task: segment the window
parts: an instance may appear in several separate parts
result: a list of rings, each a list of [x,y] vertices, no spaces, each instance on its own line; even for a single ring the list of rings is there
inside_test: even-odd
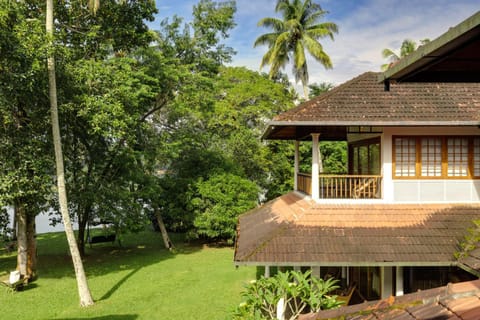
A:
[[[395,150],[395,176],[400,177],[413,177],[417,174],[415,173],[416,161],[416,142],[415,138],[395,138],[395,142],[394,146]]]
[[[408,136],[406,137],[393,137],[393,143],[394,177],[399,178],[450,179],[469,178],[480,178],[480,137],[464,136],[439,136],[435,137],[421,136]]]
[[[448,138],[447,141],[448,163],[448,177],[468,177],[468,142],[467,138]]]
[[[349,172],[360,175],[380,175],[380,139],[378,138],[369,139],[353,142],[349,144]]]
[[[480,138],[474,138],[473,145],[473,175],[477,177],[480,176]]]
[[[421,138],[421,177],[442,177],[442,142],[441,138]]]

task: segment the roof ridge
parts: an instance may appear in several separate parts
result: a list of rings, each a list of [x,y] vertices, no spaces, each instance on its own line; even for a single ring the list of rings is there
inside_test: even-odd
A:
[[[358,81],[373,75],[377,77],[380,72],[367,71],[339,85],[334,87],[330,90],[323,93],[311,99],[307,100],[292,108],[280,114],[275,116],[272,120],[277,122],[277,119],[281,114],[282,116],[291,112],[295,112],[304,108],[310,108],[310,105],[326,99],[338,91],[350,86],[354,83],[358,82]]]

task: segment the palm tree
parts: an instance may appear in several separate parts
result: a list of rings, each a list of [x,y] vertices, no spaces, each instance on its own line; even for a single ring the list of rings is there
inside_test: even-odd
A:
[[[416,42],[410,39],[405,39],[402,43],[400,50],[400,55],[398,55],[392,50],[388,48],[383,49],[382,54],[383,58],[388,59],[390,63],[383,64],[381,68],[383,72],[384,71],[391,67],[393,65],[402,58],[408,55],[413,52],[417,49],[417,45]],[[424,45],[430,41],[427,37],[426,39],[420,40],[420,45]]]
[[[316,97],[331,90],[331,89],[335,87],[336,86],[332,83],[326,82],[322,82],[320,83],[313,83],[308,86],[309,88],[309,98],[311,99]]]
[[[55,157],[57,180],[58,195],[61,214],[69,247],[74,267],[81,306],[88,306],[94,304],[88,285],[82,261],[74,233],[68,210],[68,206],[65,181],[64,165],[58,114],[56,77],[55,70],[55,60],[53,51],[49,49],[47,59],[47,64],[49,84],[49,92],[52,130],[55,153]],[[53,0],[46,0],[46,33],[49,40],[49,47],[53,47],[53,17],[54,13],[53,6]]]
[[[258,37],[254,43],[254,47],[261,45],[268,45],[268,50],[261,61],[261,66],[270,65],[270,69],[269,76],[272,78],[279,73],[280,69],[285,67],[293,59],[293,72],[296,82],[301,81],[303,87],[305,99],[308,99],[308,85],[309,77],[305,51],[307,51],[314,59],[322,64],[326,68],[332,68],[332,63],[329,56],[325,52],[319,40],[326,37],[334,38],[334,33],[338,33],[338,28],[336,24],[332,22],[319,22],[328,12],[321,9],[320,5],[309,0],[277,0],[275,11],[281,14],[282,19],[269,17],[261,19],[257,25],[273,29],[272,33],[267,33]]]

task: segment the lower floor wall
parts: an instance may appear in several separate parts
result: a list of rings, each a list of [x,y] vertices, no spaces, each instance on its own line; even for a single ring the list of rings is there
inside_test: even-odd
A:
[[[332,277],[338,279],[341,286],[344,289],[355,286],[355,291],[350,300],[350,304],[361,303],[365,301],[383,299],[392,295],[396,296],[437,287],[444,286],[451,283],[473,280],[478,278],[457,267],[333,267],[328,267],[257,267],[257,276],[274,276],[278,271],[299,270],[304,272],[311,269],[313,275],[325,279]]]

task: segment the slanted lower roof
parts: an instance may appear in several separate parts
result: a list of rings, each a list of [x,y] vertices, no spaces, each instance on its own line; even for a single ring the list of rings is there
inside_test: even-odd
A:
[[[379,73],[367,72],[343,84],[320,96],[304,103],[275,117],[269,124],[263,138],[268,139],[292,139],[301,140],[305,138],[311,139],[308,135],[313,132],[321,133],[323,140],[339,140],[346,135],[347,126],[454,126],[458,125],[467,126],[475,126],[480,125],[480,83],[412,83],[392,84],[389,91],[384,91],[384,85],[378,82]]]
[[[476,320],[480,319],[480,280],[475,280],[466,282],[451,284],[441,287],[417,292],[398,297],[391,297],[385,300],[368,302],[332,310],[327,310],[300,316],[298,320],[320,320],[324,319],[335,320],[418,320],[422,319],[441,320],[445,319],[458,320]]]
[[[240,216],[237,231],[237,240],[234,260],[236,264],[304,266],[441,266],[457,264],[454,254],[458,249],[458,243],[463,240],[466,230],[474,225],[472,221],[479,216],[480,204],[451,205],[435,204],[371,204],[349,205],[319,204],[305,198],[301,194],[292,192],[269,202],[265,205]]]

